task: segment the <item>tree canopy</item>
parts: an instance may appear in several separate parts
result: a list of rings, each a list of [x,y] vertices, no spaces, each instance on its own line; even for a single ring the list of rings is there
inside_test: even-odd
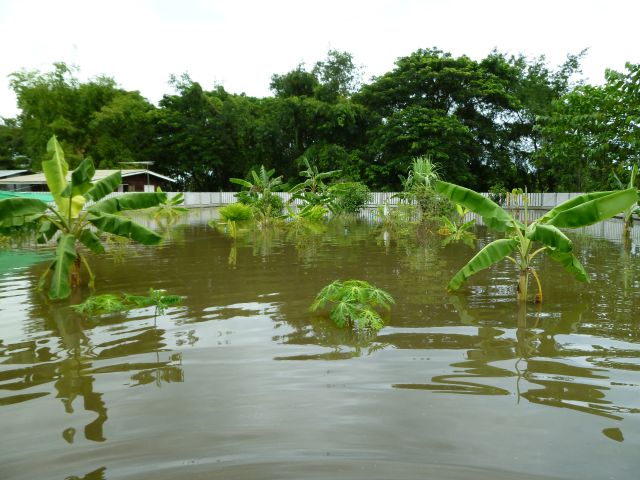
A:
[[[413,159],[426,154],[441,165],[443,179],[483,191],[497,185],[543,190],[585,190],[610,186],[614,173],[621,177],[638,158],[640,67],[629,63],[625,72],[607,71],[605,85],[595,86],[576,81],[584,52],[568,56],[566,62],[553,69],[543,57],[531,59],[494,51],[479,61],[433,49],[421,49],[398,59],[393,70],[363,83],[361,71],[350,53],[333,50],[309,68],[299,64],[289,72],[273,74],[270,86],[274,96],[259,98],[230,93],[220,86],[207,90],[187,75],[170,78],[169,90],[156,107],[135,91],[125,91],[110,77],[97,77],[84,82],[77,79],[78,68],[57,62],[49,72],[22,71],[12,74],[10,83],[18,98],[19,116],[0,121],[0,168],[40,167],[47,138],[55,134],[64,146],[71,168],[88,156],[101,168],[125,167],[130,162],[153,162],[153,169],[179,179],[181,189],[208,191],[231,188],[229,177],[246,178],[250,171],[264,165],[295,185],[305,160],[323,171],[340,170],[343,180],[363,181],[376,190],[397,190]]]

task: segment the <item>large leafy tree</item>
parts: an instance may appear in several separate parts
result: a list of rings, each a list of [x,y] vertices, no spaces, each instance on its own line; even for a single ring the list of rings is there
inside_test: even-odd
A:
[[[16,119],[0,119],[0,169],[4,170],[19,169],[28,167],[28,159],[22,154],[24,141],[23,140],[22,131],[17,124]]]
[[[24,153],[31,159],[33,168],[39,169],[41,161],[46,158],[45,146],[49,137],[54,134],[59,136],[68,153],[67,157],[73,167],[87,155],[89,146],[94,143],[88,127],[94,114],[121,92],[117,87],[113,79],[106,77],[99,77],[82,84],[75,76],[76,68],[62,63],[55,63],[53,71],[44,73],[37,70],[16,72],[11,75],[10,85],[17,95],[17,101],[21,112],[17,118],[24,136]]]
[[[76,78],[77,68],[63,63],[55,63],[51,72],[23,71],[12,74],[10,83],[17,96],[20,113],[16,120],[21,133],[20,153],[29,158],[33,169],[39,170],[42,162],[47,156],[44,146],[51,135],[56,135],[67,152],[67,160],[72,168],[86,157],[92,157],[98,165],[104,168],[118,167],[120,162],[145,161],[152,157],[152,146],[154,139],[154,128],[153,106],[137,92],[127,92],[119,88],[112,78],[101,76],[82,83]]]
[[[541,118],[539,129],[544,143],[535,158],[541,183],[552,189],[581,191],[598,188],[607,188],[614,185],[612,171],[621,176],[639,162],[640,131],[640,65],[627,64],[626,72],[606,71],[606,84],[599,86],[581,85],[568,92],[555,102],[549,114]]]
[[[543,58],[529,62],[523,57],[507,57],[495,51],[481,61],[475,61],[465,56],[456,57],[436,49],[417,51],[396,61],[396,68],[363,87],[355,99],[365,105],[375,117],[375,123],[370,132],[368,177],[375,188],[398,188],[397,174],[405,172],[413,157],[429,154],[442,165],[443,175],[459,183],[485,189],[497,182],[521,184],[530,168],[530,158],[535,140],[532,136],[535,117],[564,92],[565,80],[575,66],[575,61],[568,62],[557,74],[547,69]]]

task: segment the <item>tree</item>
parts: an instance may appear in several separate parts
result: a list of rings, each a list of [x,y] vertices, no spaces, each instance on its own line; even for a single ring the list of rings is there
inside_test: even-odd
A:
[[[27,168],[29,163],[27,158],[22,154],[24,141],[22,134],[22,130],[19,128],[15,119],[0,119],[0,169],[7,170]]]
[[[95,143],[88,127],[94,114],[124,91],[117,88],[114,80],[108,77],[99,77],[82,84],[74,75],[77,71],[77,67],[69,66],[64,63],[54,63],[54,71],[43,73],[37,70],[16,72],[10,75],[10,85],[16,94],[21,113],[16,117],[24,138],[24,154],[30,157],[33,169],[39,169],[41,161],[47,157],[44,146],[51,135],[57,135],[67,151],[67,157],[72,166],[76,166],[89,153],[89,147]]]
[[[619,175],[625,176],[637,162],[640,137],[638,122],[640,115],[640,65],[627,64],[625,73],[608,70],[605,75],[606,83],[601,86],[581,85],[568,92],[555,102],[549,114],[541,118],[539,129],[544,143],[535,159],[539,177],[551,189],[573,190],[582,191],[595,188],[609,188],[615,185],[612,170]]]
[[[371,168],[380,188],[392,181],[392,188],[398,188],[397,176],[406,171],[413,157],[429,154],[441,165],[443,175],[460,183],[477,185],[486,189],[495,157],[499,159],[502,147],[500,118],[517,108],[516,99],[509,89],[511,77],[503,72],[512,73],[503,61],[502,70],[496,67],[495,62],[476,62],[464,56],[456,58],[439,50],[417,50],[412,55],[398,59],[394,70],[383,75],[364,87],[355,98],[378,117],[371,131]]]
[[[335,50],[329,50],[326,60],[316,62],[312,72],[317,80],[318,84],[315,88],[315,95],[318,99],[330,102],[336,101],[340,97],[345,98],[349,97],[353,94],[360,88],[361,80],[361,69],[354,64],[352,55],[347,52],[342,52]]]

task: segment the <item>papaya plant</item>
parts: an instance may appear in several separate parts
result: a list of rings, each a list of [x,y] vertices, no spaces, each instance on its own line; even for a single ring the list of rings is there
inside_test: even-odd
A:
[[[395,301],[389,293],[372,285],[365,281],[355,280],[340,281],[336,280],[322,289],[316,297],[310,308],[312,312],[324,307],[328,303],[335,303],[330,313],[330,317],[340,328],[348,324],[357,330],[380,330],[384,325],[383,319],[375,308],[379,306],[388,310]]]
[[[91,159],[84,159],[66,180],[69,172],[62,148],[54,135],[47,144],[47,150],[51,155],[50,159],[41,163],[49,189],[53,197],[55,205],[33,198],[12,198],[0,200],[0,227],[16,226],[32,223],[38,224],[38,243],[45,243],[57,236],[57,246],[54,259],[40,279],[39,288],[43,287],[51,273],[49,298],[53,300],[64,299],[70,295],[72,288],[79,285],[81,266],[85,268],[89,276],[89,287],[93,288],[95,278],[80,245],[98,254],[105,251],[99,235],[103,233],[129,238],[145,245],[155,245],[161,241],[160,235],[119,214],[121,211],[151,208],[167,200],[163,192],[143,193],[131,193],[111,198],[104,198],[121,184],[121,175],[119,171],[92,183],[95,169]]]
[[[510,236],[493,241],[487,245],[454,275],[447,287],[450,291],[456,290],[471,276],[501,260],[508,259],[517,266],[519,272],[517,294],[518,301],[526,301],[528,292],[528,276],[532,275],[538,286],[536,301],[542,302],[542,289],[538,273],[532,266],[533,260],[544,251],[554,260],[558,262],[579,281],[588,281],[588,276],[584,268],[572,253],[573,243],[559,228],[577,228],[587,226],[607,219],[627,209],[638,201],[638,193],[635,188],[613,191],[596,192],[580,195],[558,205],[536,220],[529,223],[527,205],[524,205],[524,224],[491,200],[472,190],[440,180],[436,183],[436,190],[458,204],[479,215],[487,226],[500,232],[505,232]],[[510,256],[514,251],[518,252],[516,258]]]

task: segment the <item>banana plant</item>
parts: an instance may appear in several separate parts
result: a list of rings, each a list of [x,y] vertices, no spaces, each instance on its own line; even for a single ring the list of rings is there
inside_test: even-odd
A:
[[[297,199],[302,200],[304,204],[313,206],[320,205],[332,209],[332,196],[329,192],[329,187],[323,181],[340,174],[341,170],[337,170],[325,172],[319,172],[318,168],[311,165],[306,157],[301,158],[307,169],[299,172],[300,176],[306,179],[289,190],[291,195],[290,203]]]
[[[588,276],[584,268],[572,253],[573,243],[559,228],[577,228],[587,226],[608,219],[634,205],[638,200],[638,192],[634,187],[623,190],[596,192],[580,195],[560,204],[533,222],[529,222],[526,202],[524,213],[524,223],[519,221],[491,200],[472,190],[443,181],[437,181],[436,190],[458,204],[479,215],[488,227],[498,231],[507,233],[509,237],[496,240],[486,246],[455,274],[446,288],[451,291],[459,289],[469,277],[503,259],[511,260],[518,268],[519,272],[517,294],[518,301],[527,301],[529,273],[534,277],[538,287],[536,301],[542,302],[542,286],[537,272],[532,266],[533,259],[545,252],[554,260],[558,262],[579,281],[588,281]],[[515,250],[518,256],[511,256]]]
[[[38,243],[45,243],[57,236],[57,246],[54,259],[40,279],[39,287],[43,287],[51,273],[49,298],[53,300],[66,299],[70,294],[72,288],[78,286],[81,267],[85,268],[89,276],[89,287],[93,288],[95,279],[80,244],[95,253],[104,253],[104,248],[98,234],[107,233],[132,239],[145,245],[156,245],[162,238],[156,233],[119,214],[123,211],[150,208],[166,201],[166,194],[161,192],[145,193],[132,193],[111,198],[104,198],[121,184],[121,172],[116,172],[96,182],[91,182],[96,171],[90,159],[84,159],[67,180],[69,171],[62,148],[54,135],[47,144],[47,150],[51,155],[50,159],[41,163],[55,206],[34,198],[13,198],[0,200],[0,227],[17,226],[35,222],[38,226]]]
[[[640,209],[636,203],[632,205],[624,211],[624,226],[623,237],[627,239],[633,226],[633,217],[634,213],[640,214]],[[636,179],[638,171],[638,165],[634,164],[631,172],[629,182],[626,188],[631,188],[635,187]],[[618,176],[613,171],[613,175],[618,184],[619,188],[624,188],[624,185]]]

